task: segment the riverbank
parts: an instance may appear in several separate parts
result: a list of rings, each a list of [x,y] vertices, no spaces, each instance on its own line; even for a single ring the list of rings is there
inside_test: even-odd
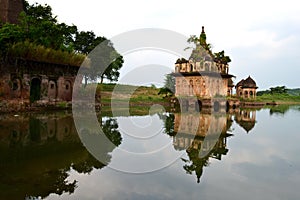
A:
[[[164,94],[159,94],[160,89],[153,86],[150,87],[144,86],[122,85],[110,84],[99,84],[96,91],[96,96],[101,98],[98,100],[102,103],[97,103],[97,109],[106,112],[110,112],[111,107],[124,109],[129,107],[129,111],[133,109],[136,111],[139,110],[143,113],[148,112],[153,105],[160,105],[168,110],[171,106],[171,97],[169,97]],[[10,100],[1,99],[0,104],[0,113],[9,113],[32,112],[47,111],[70,110],[72,109],[72,102],[60,101],[40,101],[30,104],[29,100],[16,99]],[[240,101],[239,107],[245,108],[246,107],[253,108],[280,105],[300,105],[300,96],[294,96],[287,94],[282,94],[272,95],[268,94],[266,95],[258,96],[255,100],[232,98],[228,99]]]
[[[33,103],[20,99],[15,99],[13,100],[1,100],[0,105],[0,114],[9,113],[16,113],[31,112],[50,111],[70,110],[72,109],[72,102],[67,102],[63,101],[59,102],[40,101]]]

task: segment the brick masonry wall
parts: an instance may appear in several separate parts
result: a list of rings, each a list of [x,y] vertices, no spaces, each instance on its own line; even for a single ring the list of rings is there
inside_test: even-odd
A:
[[[19,14],[24,10],[24,4],[23,0],[0,0],[0,20],[5,23],[7,22],[16,24],[17,23],[18,23]]]

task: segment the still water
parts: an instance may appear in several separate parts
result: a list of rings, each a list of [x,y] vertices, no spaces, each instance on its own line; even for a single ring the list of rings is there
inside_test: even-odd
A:
[[[0,115],[0,199],[181,199],[274,199],[296,200],[300,199],[300,133],[300,106],[284,106],[254,110],[235,110],[228,113],[220,113],[214,114],[190,112],[186,113],[168,113],[164,112],[126,116],[113,116],[102,114],[98,119],[105,136],[110,139],[115,146],[98,143],[101,150],[102,164],[93,156],[81,142],[82,136],[76,130],[71,113],[66,112],[12,115]]]

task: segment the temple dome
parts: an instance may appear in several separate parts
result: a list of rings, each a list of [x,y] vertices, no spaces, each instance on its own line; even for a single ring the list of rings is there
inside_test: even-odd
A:
[[[256,88],[257,86],[256,87],[256,82],[249,76],[245,81],[244,79],[243,86],[241,87],[248,88]]]
[[[236,85],[236,88],[240,87],[245,88],[257,88],[256,82],[249,76],[248,78],[244,80],[243,78],[240,82],[239,81]]]

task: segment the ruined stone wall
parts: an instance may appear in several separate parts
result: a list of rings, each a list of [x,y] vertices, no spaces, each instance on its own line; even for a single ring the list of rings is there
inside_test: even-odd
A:
[[[15,62],[3,62],[0,65],[0,99],[11,100],[16,100],[20,99],[25,100],[30,100],[32,97],[32,91],[35,90],[39,93],[38,98],[33,100],[54,101],[72,101],[72,94],[73,86],[77,73],[78,67],[65,66],[52,64],[48,64],[35,62],[18,62],[16,59]]]

